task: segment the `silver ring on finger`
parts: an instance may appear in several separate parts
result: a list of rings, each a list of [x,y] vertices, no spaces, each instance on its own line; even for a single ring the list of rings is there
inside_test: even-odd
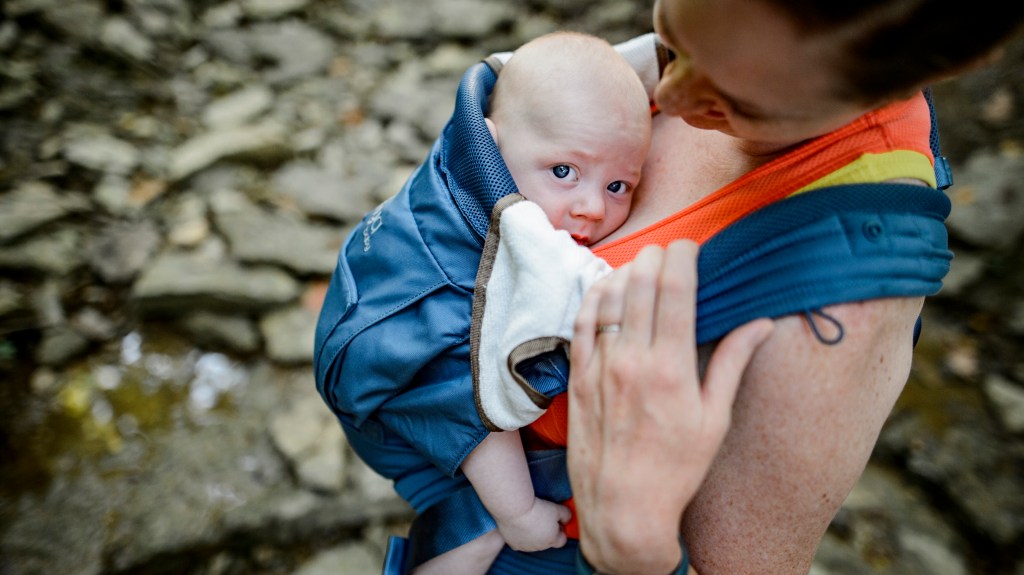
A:
[[[621,324],[617,323],[608,324],[598,325],[596,331],[597,335],[608,333],[617,333],[621,331]]]

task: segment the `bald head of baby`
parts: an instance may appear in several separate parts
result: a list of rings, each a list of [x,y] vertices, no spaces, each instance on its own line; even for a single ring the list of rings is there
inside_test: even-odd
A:
[[[514,122],[526,122],[539,129],[555,130],[572,129],[573,125],[587,124],[591,130],[603,127],[615,137],[648,141],[650,136],[650,115],[649,98],[642,83],[630,64],[603,39],[575,32],[555,32],[535,39],[520,47],[502,69],[491,99],[489,118],[499,126]]]

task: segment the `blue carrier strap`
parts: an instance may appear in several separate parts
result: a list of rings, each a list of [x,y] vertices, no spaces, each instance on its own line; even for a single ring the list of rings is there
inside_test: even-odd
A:
[[[943,192],[928,187],[902,184],[857,184],[831,187],[799,195],[774,203],[734,223],[703,244],[698,257],[697,336],[699,344],[715,341],[733,329],[753,319],[812,312],[828,305],[894,296],[928,296],[938,292],[953,255],[947,248],[947,233],[944,221],[950,210],[950,201]]]
[[[490,94],[497,79],[495,71],[485,62],[480,62],[469,68],[462,78],[456,96],[455,110],[442,135],[445,142],[439,157],[439,171],[447,176],[445,183],[464,216],[480,239],[481,245],[487,234],[491,213],[496,202],[505,196],[518,190],[488,129],[484,120]]]

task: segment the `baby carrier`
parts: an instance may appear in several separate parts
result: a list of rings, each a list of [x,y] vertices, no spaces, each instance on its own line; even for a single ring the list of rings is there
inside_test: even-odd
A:
[[[317,389],[340,421],[357,453],[376,446],[395,448],[368,464],[395,481],[395,488],[418,512],[408,538],[390,539],[384,574],[403,574],[416,565],[496,528],[467,481],[456,472],[463,457],[488,431],[475,407],[469,367],[470,321],[476,276],[492,210],[499,199],[518,191],[483,120],[489,95],[497,78],[497,66],[491,61],[474,64],[461,78],[453,115],[428,157],[398,194],[367,215],[346,240],[317,324],[314,365]],[[951,261],[944,222],[951,204],[942,190],[951,184],[948,165],[939,153],[933,112],[931,141],[940,191],[922,186],[894,184],[858,184],[821,189],[776,202],[728,226],[704,244],[699,255],[697,343],[713,342],[739,326],[756,318],[806,314],[813,328],[822,307],[853,301],[896,296],[925,296],[937,293]],[[576,545],[571,541],[565,548],[533,553],[502,552],[490,573],[576,573]],[[528,453],[536,496],[561,502],[571,497],[563,449]],[[400,470],[396,460],[414,452],[426,454],[421,464]]]

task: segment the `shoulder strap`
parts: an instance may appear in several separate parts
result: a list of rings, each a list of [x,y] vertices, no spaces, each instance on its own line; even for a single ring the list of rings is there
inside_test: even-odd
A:
[[[455,109],[441,136],[440,152],[437,156],[438,168],[454,200],[467,222],[482,241],[486,237],[491,212],[495,203],[501,198],[518,190],[486,126],[484,119],[488,106],[489,95],[497,79],[496,73],[486,62],[479,62],[468,69],[464,74],[457,91]]]
[[[697,333],[699,344],[716,340],[743,323],[761,317],[776,317],[797,313],[809,313],[828,305],[882,297],[932,295],[938,291],[951,259],[944,222],[950,210],[950,201],[943,192],[926,187],[902,184],[860,184],[831,187],[796,196],[763,208],[729,226],[703,245],[698,260],[699,280]]]

